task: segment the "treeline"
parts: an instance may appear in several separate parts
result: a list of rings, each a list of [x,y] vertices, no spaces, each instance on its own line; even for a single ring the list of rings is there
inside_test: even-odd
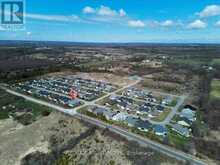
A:
[[[5,72],[0,72],[0,82],[13,82],[19,80],[24,80],[39,76],[46,74],[55,72],[59,72],[66,69],[70,69],[68,67],[62,66],[58,66],[54,65],[56,66],[42,67],[43,68],[28,69],[15,71]],[[74,71],[74,68],[73,69]]]

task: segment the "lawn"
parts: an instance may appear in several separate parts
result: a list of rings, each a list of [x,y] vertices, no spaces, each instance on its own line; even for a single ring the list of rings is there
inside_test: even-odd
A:
[[[155,121],[160,122],[164,121],[169,114],[171,110],[172,109],[166,108],[164,112],[160,113],[159,116],[156,117],[151,120]]]
[[[48,113],[52,111],[53,110],[49,108],[45,106],[44,106],[34,103],[31,102],[24,99],[20,97],[15,96],[5,92],[6,91],[0,90],[0,119],[5,119],[9,118],[9,114],[17,110],[22,109],[32,109],[33,118],[35,121],[37,117],[42,115],[44,112],[48,112]],[[4,107],[5,109],[2,108]],[[14,107],[16,108],[13,108]]]
[[[178,101],[178,99],[177,98],[173,98],[172,102],[167,106],[175,107],[177,105]]]
[[[174,131],[169,127],[168,126],[169,133],[168,131],[168,136],[170,145],[174,146],[179,149],[183,149],[185,144],[188,142],[189,142],[190,138],[185,137],[180,135]]]
[[[218,57],[217,59],[213,59],[212,61],[212,65],[217,66],[219,66],[220,64],[220,59]]]
[[[209,62],[207,61],[195,59],[174,59],[170,62],[172,63],[181,65],[196,66],[200,66],[209,64]]]
[[[189,138],[186,138],[173,132],[169,132],[171,133],[168,133],[168,136],[170,144],[175,146],[176,147],[180,149],[183,149],[185,144],[189,141]]]
[[[220,99],[220,80],[216,79],[214,79],[213,81],[212,79],[211,87],[210,98],[213,99]]]

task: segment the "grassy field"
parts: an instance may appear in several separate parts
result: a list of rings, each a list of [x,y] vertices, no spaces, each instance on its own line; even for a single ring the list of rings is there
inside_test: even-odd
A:
[[[180,135],[179,135],[176,133],[172,131],[171,130],[168,134],[169,141],[171,145],[175,146],[176,148],[183,149],[185,144],[189,141],[189,138],[186,138]]]
[[[183,65],[194,66],[199,66],[204,65],[210,63],[207,61],[203,61],[196,59],[174,59],[171,63],[179,64]]]
[[[220,64],[220,59],[219,58],[217,59],[213,59],[212,61],[212,65],[217,66],[219,66]]]
[[[52,109],[48,108],[48,107],[33,103],[24,99],[20,97],[15,96],[5,92],[6,91],[0,90],[0,119],[5,119],[9,118],[9,114],[20,109],[31,109],[32,111],[33,116],[33,120],[35,120],[45,112],[49,112],[48,113],[52,111]]]
[[[220,80],[216,79],[214,79],[213,81],[212,79],[211,87],[210,98],[213,99],[220,99]]]

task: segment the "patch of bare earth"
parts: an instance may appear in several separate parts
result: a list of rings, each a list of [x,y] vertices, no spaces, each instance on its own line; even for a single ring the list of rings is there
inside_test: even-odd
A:
[[[20,160],[26,155],[30,153],[35,151],[39,151],[45,153],[49,152],[49,146],[48,142],[50,138],[54,131],[53,129],[59,129],[59,121],[62,120],[66,120],[66,116],[63,115],[58,113],[53,113],[47,117],[42,118],[34,123],[30,125],[21,127],[20,124],[19,124],[11,119],[9,119],[5,121],[1,121],[0,132],[0,160],[1,164],[6,165],[11,165],[20,164]],[[82,124],[71,119],[73,123],[76,122],[74,123],[76,124],[72,124],[74,130],[74,134],[76,137],[79,133],[79,132],[86,128],[82,126]],[[63,133],[67,132],[71,132],[68,127],[68,131],[63,129]],[[66,134],[62,134],[62,136],[64,135]]]
[[[82,78],[86,78],[94,80],[107,82],[120,86],[125,86],[135,82],[135,81],[129,79],[128,77],[124,76],[125,77],[121,76],[120,76],[108,73],[85,73],[81,74],[83,73],[78,73],[78,76]]]

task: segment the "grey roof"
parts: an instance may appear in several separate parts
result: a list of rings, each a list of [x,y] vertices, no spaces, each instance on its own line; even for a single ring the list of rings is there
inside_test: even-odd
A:
[[[106,110],[106,109],[98,107],[96,108],[94,108],[93,112],[97,114],[103,114]]]
[[[138,120],[135,124],[136,127],[146,129],[150,129],[151,127],[151,123],[148,121]]]
[[[180,116],[183,117],[187,118],[189,120],[193,120],[195,116],[195,114],[190,112],[191,111],[181,111]]]
[[[183,135],[189,135],[189,129],[186,128],[181,126],[182,125],[177,124],[173,124],[172,127],[174,130],[175,130],[179,133]]]
[[[139,119],[129,116],[128,116],[125,121],[129,124],[135,126],[135,125],[139,120]]]
[[[109,110],[105,110],[103,113],[104,116],[112,117],[116,114],[114,113]]]

